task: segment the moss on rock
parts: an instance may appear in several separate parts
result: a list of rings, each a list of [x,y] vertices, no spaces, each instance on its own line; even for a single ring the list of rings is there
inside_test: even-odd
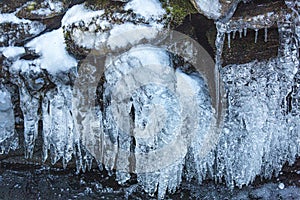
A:
[[[107,0],[86,0],[86,6],[94,10],[111,9],[116,9],[123,5],[125,3],[123,2]]]
[[[171,26],[175,27],[182,23],[184,19],[187,15],[198,13],[198,12],[191,3],[190,1],[182,0],[161,0],[162,5],[163,7],[170,16],[170,22]]]

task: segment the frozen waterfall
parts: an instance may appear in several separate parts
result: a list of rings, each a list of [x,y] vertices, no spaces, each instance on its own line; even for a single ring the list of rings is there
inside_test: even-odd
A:
[[[9,60],[12,64],[9,69],[19,89],[19,102],[13,102],[9,83],[0,80],[0,153],[3,154],[18,148],[19,137],[24,137],[25,157],[32,158],[38,135],[42,136],[43,161],[49,161],[53,164],[62,161],[65,168],[73,157],[76,161],[77,172],[90,169],[95,161],[101,170],[105,169],[111,175],[115,174],[118,182],[122,185],[131,178],[132,173],[136,174],[138,185],[151,195],[158,194],[158,198],[163,198],[166,192],[175,192],[184,177],[189,180],[196,178],[200,184],[205,180],[210,179],[220,182],[225,181],[226,185],[233,188],[251,184],[257,176],[268,178],[278,174],[287,161],[291,165],[300,154],[300,82],[299,59],[300,30],[299,5],[288,0],[286,4],[292,9],[293,13],[284,13],[285,18],[278,20],[274,13],[255,19],[259,26],[251,22],[216,21],[217,33],[215,43],[216,48],[215,65],[212,70],[197,71],[197,66],[191,67],[194,58],[200,55],[191,43],[185,42],[185,59],[176,57],[176,53],[182,50],[181,46],[167,47],[153,45],[153,41],[164,30],[155,21],[165,14],[164,10],[157,11],[156,15],[147,15],[139,9],[140,1],[134,0],[127,5],[129,11],[131,5],[146,25],[138,25],[141,31],[135,36],[123,34],[137,29],[137,25],[130,22],[113,26],[102,16],[104,12],[95,12],[91,13],[82,6],[73,7],[63,20],[66,30],[70,19],[83,26],[85,19],[92,30],[92,19],[105,28],[98,33],[92,34],[84,29],[74,33],[76,42],[81,43],[83,48],[95,47],[86,60],[79,62],[80,68],[76,68],[77,61],[66,52],[62,28],[46,34],[27,44],[26,48],[30,48],[42,56],[32,61],[23,60],[17,56]],[[267,42],[268,28],[274,25],[278,26],[279,40],[278,56],[269,60],[223,66],[222,60],[225,37],[230,45],[232,35],[239,31],[241,37],[250,29],[256,32],[253,42],[257,40],[258,29],[264,29]],[[24,120],[24,135],[17,135],[15,128],[15,105],[19,104]],[[48,40],[58,38],[60,44],[53,44],[51,51],[44,46]],[[162,9],[158,1],[150,0],[153,7]],[[145,32],[147,25],[155,27],[155,32]],[[218,17],[221,4],[217,10],[212,10],[212,16]],[[122,34],[127,36],[116,41],[113,36]],[[86,14],[82,22],[79,17],[80,11]],[[60,56],[52,60],[53,52],[58,52]],[[119,48],[119,55],[108,52]],[[199,8],[207,8],[207,2]],[[102,53],[108,53],[103,57],[97,57]]]

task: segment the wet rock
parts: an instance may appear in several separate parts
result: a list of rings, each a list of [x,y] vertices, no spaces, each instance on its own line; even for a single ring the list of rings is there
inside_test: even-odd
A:
[[[16,45],[24,45],[25,41],[36,36],[40,33],[45,30],[46,27],[42,24],[43,23],[38,22],[25,21],[20,23],[12,22],[8,22],[0,23],[0,47]]]
[[[239,4],[238,8],[230,20],[226,24],[226,31],[240,31],[244,29],[250,29],[257,30],[265,28],[269,28],[273,26],[277,27],[277,22],[282,21],[284,18],[287,12],[289,12],[287,7],[285,3],[281,0],[277,0],[275,1],[252,1],[249,3],[243,4]]]
[[[47,18],[51,18],[51,17],[59,15],[65,12],[68,7],[70,3],[71,2],[69,2],[65,0],[50,0],[46,1],[40,1],[42,2],[36,1],[32,1],[24,5],[16,14],[17,17],[32,20],[37,20]]]
[[[10,13],[16,11],[16,9],[20,7],[25,4],[25,3],[29,1],[27,0],[18,0],[14,1],[8,0],[2,0],[0,3],[0,12],[3,13]]]
[[[192,14],[194,14],[198,13],[197,9],[195,9],[195,8],[190,1],[180,0],[171,0],[173,1],[165,0],[161,0],[162,5],[163,7],[170,16],[170,21],[169,21],[171,28],[175,28],[182,23],[187,16],[191,17]]]
[[[211,20],[207,19],[204,15],[197,13],[199,14],[193,14],[189,16],[188,17],[187,15],[182,24],[175,28],[175,30],[187,35],[197,41],[210,55],[214,60],[215,55],[214,52],[214,47],[215,49],[214,43],[216,31],[215,25],[213,20]]]
[[[267,32],[267,41],[265,41],[265,36],[264,29],[258,31],[258,36],[255,44],[255,31],[251,29],[247,31],[247,35],[242,34],[241,38],[239,32],[226,34],[223,52],[223,66],[230,65],[228,64],[247,63],[256,60],[261,61],[277,57],[278,54],[279,40],[278,28],[270,28]],[[231,37],[230,42],[230,48],[229,43],[228,37]],[[236,36],[233,38],[233,34]]]

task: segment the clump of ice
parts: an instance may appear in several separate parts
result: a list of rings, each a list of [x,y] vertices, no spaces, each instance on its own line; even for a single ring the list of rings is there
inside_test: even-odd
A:
[[[142,0],[133,0],[126,4],[125,9],[126,10],[133,10],[133,12],[142,16],[146,18],[146,19],[150,19],[152,17],[162,17],[166,12],[162,7],[160,2],[157,0],[146,0],[148,1]]]
[[[155,38],[159,32],[159,31],[161,27],[157,26],[158,27],[153,28],[143,25],[136,25],[132,23],[125,23],[121,25],[115,25],[111,31],[110,30],[110,35],[107,41],[108,46],[112,49],[124,47],[129,44],[134,45],[136,44],[143,39],[145,39],[149,40]]]
[[[279,189],[283,190],[285,187],[286,186],[282,183],[281,182],[278,186]]]
[[[220,0],[195,0],[195,1],[197,5],[204,14],[209,17],[214,19],[218,19],[221,15],[221,9],[222,7],[219,1]]]

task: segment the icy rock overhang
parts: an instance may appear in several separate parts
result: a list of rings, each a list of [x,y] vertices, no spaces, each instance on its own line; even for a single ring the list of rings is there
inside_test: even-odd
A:
[[[239,31],[243,31],[243,29],[250,29],[257,30],[265,28],[269,28],[273,26],[277,27],[277,23],[285,19],[286,14],[292,12],[287,7],[283,0],[279,0],[275,1],[266,1],[268,2],[253,1],[249,3],[240,3],[234,14],[226,24],[225,32]]]
[[[139,0],[135,0],[128,3],[120,2],[106,2],[104,5],[109,4],[101,10],[95,10],[99,7],[102,8],[103,4],[97,5],[91,5],[89,1],[86,5],[77,5],[70,9],[62,21],[62,25],[64,29],[66,43],[69,51],[78,58],[83,58],[88,54],[89,50],[94,48],[98,49],[103,48],[123,48],[127,45],[125,41],[127,40],[127,43],[137,43],[144,38],[149,39],[153,37],[152,33],[147,33],[147,27],[152,27],[153,29],[157,29],[157,34],[166,24],[166,13],[159,2],[155,0],[148,2],[148,7],[144,9],[143,2]],[[111,37],[117,39],[119,34],[121,39],[118,41],[111,41]],[[82,12],[82,18],[77,14]],[[133,31],[136,29],[140,29],[141,31]],[[127,34],[131,32],[136,34]],[[92,7],[94,11],[90,10]],[[118,43],[122,41],[123,39],[123,43]],[[68,23],[64,23],[65,20]]]
[[[223,65],[249,62],[256,59],[259,60],[265,60],[277,57],[278,50],[280,41],[278,31],[278,24],[285,20],[286,16],[293,15],[292,9],[288,8],[284,1],[280,0],[276,1],[250,1],[245,3],[241,2],[238,6],[233,16],[227,22],[217,21],[217,27],[219,34],[224,36],[224,61]],[[239,56],[237,56],[237,52],[239,52]]]

